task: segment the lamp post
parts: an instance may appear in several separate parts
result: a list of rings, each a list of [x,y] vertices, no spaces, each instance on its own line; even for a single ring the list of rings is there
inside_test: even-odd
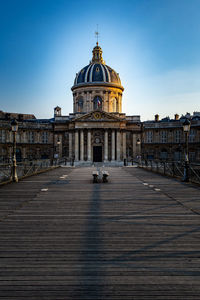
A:
[[[18,123],[16,119],[13,119],[11,123],[12,130],[13,134],[13,159],[12,174],[12,178],[13,182],[18,182],[17,172],[16,155],[16,134],[18,130]]]
[[[59,149],[61,142],[59,139],[57,142],[57,149],[58,159],[59,157],[59,153],[60,153]]]
[[[55,148],[55,152],[56,152],[54,155],[54,159],[56,159],[56,164],[58,164],[59,156],[59,145],[61,144],[60,140],[57,140]]]
[[[189,160],[188,153],[189,155],[188,146],[188,137],[190,129],[190,121],[186,118],[183,124],[183,130],[185,134],[185,153],[184,170],[184,174],[183,181],[185,182],[189,182]]]
[[[141,143],[140,139],[138,138],[137,137],[136,146],[137,144],[137,148],[138,160],[140,166],[141,162],[141,154],[140,156],[141,152],[140,154],[138,148],[140,147]]]

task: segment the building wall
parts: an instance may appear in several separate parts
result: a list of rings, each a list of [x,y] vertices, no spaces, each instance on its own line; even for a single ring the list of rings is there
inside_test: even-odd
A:
[[[52,125],[48,122],[41,124],[34,121],[33,122],[29,121],[28,122],[24,121],[18,121],[19,127],[18,131],[16,135],[17,151],[17,159],[18,161],[39,159],[44,158],[51,158],[52,151],[53,139]],[[9,162],[12,158],[13,138],[13,134],[11,130],[10,120],[0,120],[0,162]]]
[[[93,146],[97,146],[96,139],[98,136],[100,140],[99,145],[102,145],[102,157],[109,161],[113,161],[113,142],[115,147],[114,154],[115,160],[126,160],[130,161],[141,156],[146,159],[179,160],[184,160],[185,142],[185,136],[183,132],[183,118],[177,120],[140,122],[139,116],[128,116],[118,113],[108,113],[110,120],[102,119],[101,121],[85,120],[79,119],[85,114],[73,114],[73,117],[59,115],[54,121],[50,120],[23,120],[19,121],[19,128],[16,139],[17,141],[17,156],[18,160],[31,160],[45,158],[64,158],[68,161],[75,160],[76,151],[78,151],[78,160],[88,161],[88,154],[93,159]],[[10,161],[12,157],[13,137],[10,124],[11,120],[3,118],[0,121],[0,163]],[[200,119],[191,119],[191,127],[189,135],[189,157],[190,161],[200,161]],[[75,150],[76,138],[78,138],[78,150]],[[91,137],[91,145],[88,145],[88,141]]]
[[[185,155],[186,141],[185,134],[183,131],[183,124],[184,118],[177,120],[171,120],[167,122],[160,121],[144,122],[143,124],[142,147],[142,156],[147,159],[152,159],[175,160],[183,160]],[[189,161],[200,161],[200,120],[191,120],[191,126],[188,138],[189,146]]]
[[[107,86],[101,87],[102,86],[91,87],[87,86],[85,87],[80,87],[75,89],[73,93],[73,112],[76,113],[88,113],[94,110],[94,103],[93,101],[96,96],[99,96],[102,100],[102,105],[101,109],[106,112],[117,112],[121,113],[122,111],[122,90],[118,88],[112,87],[105,87]]]

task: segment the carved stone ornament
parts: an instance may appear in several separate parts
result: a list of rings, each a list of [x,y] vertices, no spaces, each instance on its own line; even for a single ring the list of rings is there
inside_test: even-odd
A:
[[[102,116],[100,112],[95,112],[93,115],[96,120],[98,120],[102,118]]]

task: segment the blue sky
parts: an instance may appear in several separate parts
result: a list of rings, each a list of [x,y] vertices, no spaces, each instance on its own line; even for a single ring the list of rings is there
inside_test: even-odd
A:
[[[96,42],[94,33],[98,23],[100,34],[99,43],[103,50],[103,57],[107,64],[119,72],[122,83],[125,89],[123,97],[123,111],[129,115],[139,114],[143,120],[150,119],[157,113],[162,117],[167,116],[173,117],[175,113],[183,114],[187,112],[200,111],[200,0],[154,0],[94,1],[40,0],[0,0],[0,110],[11,112],[33,113],[39,118],[47,118],[52,117],[54,107],[58,105],[62,107],[62,113],[65,115],[72,112],[72,98],[71,89],[76,73],[89,62],[92,56],[92,50]]]

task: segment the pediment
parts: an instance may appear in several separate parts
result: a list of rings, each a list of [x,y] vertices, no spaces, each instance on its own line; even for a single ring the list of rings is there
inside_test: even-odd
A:
[[[118,117],[110,113],[109,113],[102,111],[96,110],[91,112],[87,114],[84,114],[86,115],[74,119],[74,121],[102,121],[100,122],[105,121],[120,121],[122,120]]]

